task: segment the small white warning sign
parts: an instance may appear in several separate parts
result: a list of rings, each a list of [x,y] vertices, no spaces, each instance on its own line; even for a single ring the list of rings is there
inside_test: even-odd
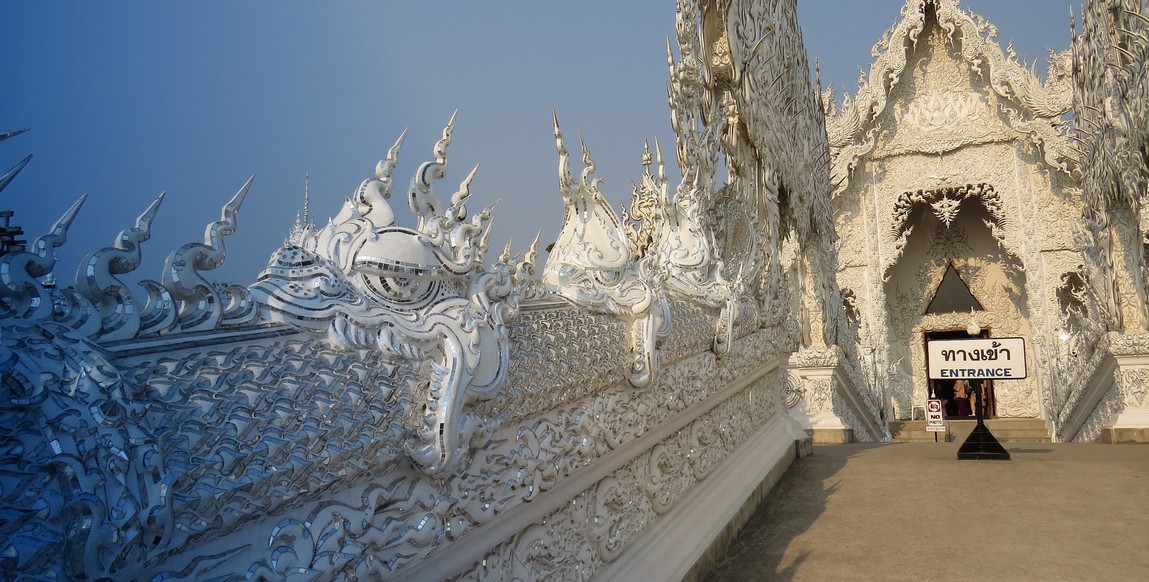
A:
[[[944,422],[944,415],[942,405],[942,401],[938,399],[929,399],[926,404],[926,430],[932,432],[945,432],[946,428]]]

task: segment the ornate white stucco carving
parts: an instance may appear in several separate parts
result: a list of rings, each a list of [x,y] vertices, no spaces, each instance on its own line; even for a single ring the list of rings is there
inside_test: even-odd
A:
[[[883,260],[880,268],[885,274],[901,256],[910,235],[915,227],[910,221],[911,214],[918,205],[928,205],[945,229],[937,232],[935,236],[947,237],[958,232],[951,229],[957,217],[963,201],[970,199],[979,200],[992,219],[983,221],[993,237],[1012,254],[1019,255],[1020,251],[1015,245],[1021,241],[1011,240],[1007,233],[1016,229],[1013,220],[1005,211],[1001,198],[990,184],[972,184],[953,188],[925,191],[905,192],[898,196],[891,210],[891,229],[887,235],[893,252]],[[953,245],[964,245],[963,237],[944,241],[938,248],[951,250]]]
[[[656,353],[658,338],[667,334],[671,325],[669,308],[661,279],[666,278],[662,267],[650,256],[640,257],[632,252],[626,229],[598,188],[599,181],[592,178],[595,168],[586,145],[582,144],[584,169],[579,180],[575,180],[569,169],[569,156],[555,116],[554,130],[559,156],[559,184],[566,210],[562,229],[543,270],[542,280],[546,288],[577,305],[597,311],[623,316],[630,322],[632,351],[631,382],[638,388],[648,388],[656,379]]]
[[[201,579],[206,571],[260,575],[247,543],[208,546],[272,514],[286,516],[271,529],[269,571],[296,571],[302,561],[324,560],[331,529],[346,527],[350,538],[369,533],[344,519],[357,504],[340,498],[338,482],[378,474],[391,476],[361,496],[369,505],[381,499],[400,516],[390,548],[425,547],[426,520],[404,512],[425,502],[418,494],[421,476],[403,460],[409,456],[419,468],[439,474],[460,463],[467,447],[485,439],[500,417],[470,418],[464,405],[496,389],[508,366],[506,328],[531,272],[534,250],[519,264],[505,254],[494,268],[482,267],[486,213],[468,222],[466,182],[445,208],[436,206],[430,182],[445,170],[449,128],[413,188],[412,205],[423,211],[418,232],[388,223],[385,197],[395,150],[328,229],[303,236],[311,248],[289,247],[280,250],[254,290],[266,304],[261,314],[245,288],[208,282],[196,272],[213,268],[225,258],[221,237],[234,233],[237,209],[251,181],[224,208],[221,220],[208,225],[205,243],[184,245],[167,260],[165,283],[148,282],[144,289],[161,300],[141,312],[116,276],[136,269],[159,199],[109,248],[93,252],[82,262],[75,289],[57,288],[51,280],[56,248],[79,213],[79,202],[29,251],[4,249],[7,279],[0,345],[4,426],[0,436],[7,474],[0,498],[4,508],[25,515],[0,531],[12,571],[60,578]],[[301,327],[328,331],[338,346],[270,322],[271,311]],[[307,523],[285,515],[321,500],[325,510],[311,513]],[[344,558],[325,562],[328,572],[354,567]],[[360,548],[357,559],[376,562]],[[408,259],[443,259],[419,264]]]
[[[507,324],[517,313],[518,301],[531,274],[537,239],[525,261],[517,264],[505,253],[491,269],[483,266],[490,208],[468,219],[469,185],[475,172],[467,176],[447,206],[439,202],[433,182],[445,176],[454,116],[434,148],[434,160],[422,164],[412,181],[408,202],[419,223],[415,229],[397,225],[388,201],[393,191],[392,174],[402,137],[378,165],[376,178],[366,180],[326,226],[304,238],[304,247],[288,246],[278,251],[252,290],[258,300],[269,307],[271,319],[326,333],[341,346],[378,349],[386,360],[409,360],[420,375],[395,382],[391,389],[398,390],[409,418],[420,418],[407,452],[415,463],[432,475],[456,468],[472,445],[472,437],[485,431],[465,410],[469,402],[491,396],[505,378],[508,362]]]
[[[1135,361],[1148,352],[1137,341],[1149,328],[1149,244],[1145,206],[1149,189],[1149,79],[1144,64],[1149,53],[1149,3],[1144,0],[1092,0],[1083,5],[1080,35],[1075,24],[1073,50],[1074,118],[1073,134],[1082,169],[1081,187],[1085,219],[1075,232],[1084,258],[1081,301],[1086,317],[1065,316],[1079,350],[1097,361],[1110,353],[1119,361],[1114,371],[1098,362],[1092,370],[1113,375],[1113,383],[1091,373],[1066,396],[1068,404],[1060,419],[1079,419],[1076,408],[1084,406],[1089,416],[1079,429],[1071,423],[1065,438],[1092,440],[1107,426],[1143,426],[1149,419],[1149,408],[1132,387],[1145,382]],[[1110,385],[1114,386],[1102,396],[1094,391]]]
[[[1138,264],[1129,253],[1144,252],[1145,218],[1131,209],[1144,159],[1122,144],[1143,143],[1144,74],[1110,42],[1128,36],[1121,50],[1143,55],[1145,0],[1092,0],[1076,59],[1094,91],[1120,92],[1082,98],[1080,118],[1105,127],[1071,145],[1107,169],[1078,176],[1056,118],[1065,110],[1063,69],[1041,82],[990,43],[992,27],[945,0],[909,0],[902,22],[880,43],[871,81],[829,124],[834,173],[848,175],[830,198],[830,156],[791,1],[679,1],[678,58],[670,57],[672,114],[684,179],[671,194],[657,142],[623,221],[602,197],[585,144],[583,175],[574,177],[555,123],[567,217],[543,279],[564,301],[531,283],[535,251],[485,264],[489,209],[471,214],[470,174],[445,200],[434,189],[446,172],[453,120],[406,192],[415,226],[403,226],[390,205],[399,143],[329,222],[316,228],[307,210],[251,288],[212,282],[200,274],[218,266],[250,182],[229,202],[204,237],[171,253],[160,281],[145,281],[142,302],[118,278],[139,268],[159,199],[109,247],[87,255],[73,288],[59,287],[55,252],[80,214],[78,203],[30,247],[0,250],[0,515],[0,561],[9,576],[50,579],[162,580],[319,578],[404,579],[608,577],[641,542],[674,527],[703,530],[680,516],[702,497],[742,504],[764,476],[736,495],[717,495],[734,468],[760,464],[763,448],[788,456],[801,432],[785,410],[802,408],[863,440],[880,438],[889,413],[905,416],[924,395],[922,333],[966,328],[970,313],[925,313],[931,297],[951,263],[980,304],[978,328],[1031,339],[1030,380],[997,387],[999,416],[1047,416],[1059,440],[1086,440],[1149,409],[1145,359],[1149,334],[1135,332]],[[682,560],[678,546],[651,552],[661,560]],[[930,71],[966,84],[930,82]],[[27,160],[0,176],[1,190]],[[1090,221],[1075,219],[1089,199]],[[956,123],[961,114],[986,123]]]
[[[806,429],[851,429],[853,438],[860,442],[889,440],[888,430],[881,424],[886,418],[885,396],[878,389],[884,385],[884,379],[864,376],[857,349],[844,350],[837,346],[822,348],[806,346],[794,353],[787,362],[790,370],[783,400]]]
[[[543,579],[587,579],[617,558],[621,550],[671,508],[676,501],[710,474],[713,467],[721,461],[758,426],[775,415],[779,407],[777,389],[781,380],[776,373],[762,378],[687,425],[669,435],[647,451],[578,494],[568,503],[547,514],[536,523],[473,561],[471,566],[460,579],[479,579],[492,576],[526,580]]]
[[[708,5],[698,12],[704,54],[722,55],[729,49],[730,67],[711,71],[714,108],[725,112],[727,131],[722,143],[731,179],[716,207],[724,222],[733,217],[743,217],[726,226],[724,256],[761,256],[762,266],[758,268],[763,318],[770,321],[777,306],[771,298],[784,289],[780,249],[792,232],[806,263],[798,268],[803,302],[812,328],[808,341],[818,345],[834,344],[839,331],[841,297],[833,277],[837,262],[828,169],[830,157],[824,131],[823,113],[808,75],[809,65],[806,55],[788,50],[788,32],[799,30],[794,11],[782,3],[731,0]],[[773,123],[777,118],[794,119],[793,125]],[[680,2],[679,15],[691,14],[685,10]]]
[[[873,344],[873,362],[900,362],[891,382],[894,409],[904,418],[925,396],[923,333],[965,329],[969,314],[929,314],[925,310],[948,264],[953,263],[985,311],[976,314],[993,335],[1020,335],[1028,338],[1032,374],[1026,381],[997,383],[999,415],[1046,416],[1054,434],[1080,403],[1097,401],[1082,394],[1104,359],[1104,329],[1089,325],[1097,320],[1069,315],[1061,299],[1066,278],[1075,272],[1088,281],[1111,281],[1102,242],[1111,239],[1106,220],[1082,221],[1078,218],[1087,198],[1082,185],[1081,140],[1074,142],[1064,115],[1080,108],[1074,76],[1084,74],[1081,52],[1051,53],[1049,73],[1042,80],[1018,62],[1011,48],[1002,49],[995,43],[996,29],[977,15],[963,12],[954,0],[907,0],[900,19],[874,47],[875,61],[856,94],[836,104],[831,90],[823,93],[833,165],[837,229],[847,245],[868,250],[845,259],[839,269],[839,282],[852,298],[863,330],[883,330]],[[1094,314],[1116,310],[1118,301],[1106,302],[1104,289],[1078,295],[1082,309]],[[1059,346],[1058,330],[1068,330],[1075,349]]]
[[[305,214],[250,291],[197,276],[224,260],[223,237],[233,232],[248,183],[226,206],[201,243],[185,245],[169,257],[163,282],[144,282],[149,297],[136,322],[125,309],[135,304],[115,278],[137,266],[158,201],[110,248],[91,254],[76,291],[46,281],[75,209],[31,252],[8,253],[4,261],[34,263],[24,287],[10,286],[0,352],[7,406],[0,435],[5,465],[22,467],[5,478],[3,507],[28,512],[19,537],[4,529],[4,555],[17,556],[22,572],[55,572],[55,577],[200,579],[240,574],[257,580],[290,575],[391,577],[439,564],[446,551],[484,552],[505,540],[484,538],[484,528],[497,517],[530,526],[533,507],[566,507],[572,486],[559,486],[594,470],[594,512],[610,519],[590,528],[571,522],[553,530],[554,539],[589,539],[599,557],[583,566],[589,572],[616,558],[651,520],[643,513],[619,513],[635,484],[627,466],[652,468],[637,484],[653,515],[663,515],[768,418],[779,424],[779,380],[785,355],[797,348],[798,326],[787,319],[759,320],[754,307],[786,301],[781,277],[760,283],[725,272],[706,214],[715,189],[705,167],[659,208],[642,259],[668,265],[639,283],[650,309],[611,298],[618,313],[596,314],[546,301],[519,305],[539,292],[530,283],[534,250],[521,262],[505,252],[493,266],[484,266],[488,212],[468,213],[470,175],[446,201],[433,188],[445,173],[453,123],[449,123],[430,160],[419,168],[408,195],[416,226],[400,226],[389,204],[398,143],[329,223],[316,229]],[[635,253],[590,178],[593,166],[584,150],[587,173],[564,189],[581,209],[604,208],[595,226],[610,232],[580,256],[592,256],[589,283],[609,289],[635,273]],[[647,371],[661,360],[662,380],[635,394],[634,336],[651,338]],[[697,125],[688,156],[713,155],[717,134]],[[763,251],[740,259],[750,272],[762,272]],[[653,347],[672,319],[683,327]],[[54,308],[36,313],[45,297]],[[627,275],[612,281],[614,266]]]
[[[961,11],[956,0],[907,0],[901,11],[901,20],[885,33],[872,50],[875,61],[861,79],[857,93],[837,104],[832,86],[821,94],[827,117],[826,128],[833,154],[832,179],[836,195],[860,177],[852,176],[860,158],[874,153],[882,135],[896,134],[884,141],[891,154],[907,151],[945,152],[978,141],[1002,139],[1002,131],[1008,127],[1042,150],[1045,162],[1061,171],[1068,172],[1076,165],[1061,117],[1070,109],[1073,93],[1069,53],[1050,54],[1050,69],[1044,82],[1019,62],[1011,51],[1007,54],[996,42],[997,29],[978,15]],[[948,68],[940,61],[928,62],[926,69],[944,69],[940,76],[929,70],[930,81],[917,87],[917,98],[890,109],[920,63],[913,60],[922,45],[943,43],[956,48],[959,68]],[[1001,106],[1001,113],[988,112],[986,105]],[[967,89],[971,80],[977,84],[976,90]],[[908,139],[899,135],[907,132],[916,137]],[[934,25],[927,30],[927,14]]]
[[[208,224],[203,243],[187,243],[176,250],[166,259],[163,277],[163,285],[178,305],[177,323],[182,331],[200,331],[214,329],[225,319],[239,319],[234,323],[246,323],[254,318],[255,312],[245,289],[241,288],[225,295],[217,287],[202,276],[198,271],[214,269],[222,265],[226,256],[224,238],[234,233],[237,226],[237,216],[241,205],[253,181],[254,176],[247,181],[230,201],[222,208],[220,220]]]
[[[107,340],[131,339],[139,332],[141,323],[141,312],[130,289],[115,276],[128,273],[139,267],[142,257],[140,245],[150,238],[150,226],[165,195],[161,194],[138,218],[135,226],[120,232],[114,247],[102,249],[89,254],[81,263],[84,267],[76,273],[75,289],[99,309],[101,320],[100,338]]]
[[[636,386],[647,387],[653,381],[659,338],[670,327],[665,297],[673,297],[718,311],[713,350],[724,354],[740,329],[744,333],[766,323],[777,324],[781,318],[763,315],[763,310],[782,311],[776,301],[784,294],[775,245],[781,244],[781,220],[800,231],[804,242],[832,254],[825,181],[820,192],[817,177],[799,170],[793,172],[792,200],[782,209],[778,201],[779,179],[776,165],[799,166],[810,162],[777,144],[786,140],[802,140],[813,152],[826,147],[817,132],[780,134],[766,122],[747,133],[734,93],[730,91],[731,70],[711,71],[702,55],[713,47],[702,28],[724,26],[722,18],[752,23],[765,8],[760,3],[723,7],[724,15],[704,14],[693,2],[680,2],[677,35],[680,57],[676,60],[669,46],[671,122],[677,133],[677,156],[683,176],[672,197],[664,171],[661,150],[656,143],[658,171],[652,174],[649,150],[644,155],[645,174],[635,188],[633,205],[621,222],[590,178],[595,168],[583,144],[584,173],[575,181],[568,168],[568,155],[556,120],[555,127],[560,156],[560,184],[567,210],[563,228],[542,276],[547,288],[578,305],[625,315],[633,320],[632,346],[635,356],[632,379]],[[816,298],[816,314],[834,311],[836,287],[824,260],[809,270],[818,283],[807,287]],[[800,100],[801,110],[753,103],[761,115],[777,114],[797,117],[802,127],[817,127],[816,101],[807,94]],[[765,166],[755,161],[753,138],[780,155]],[[716,167],[724,153],[730,172],[730,182],[720,188],[716,183]],[[751,75],[762,75],[757,54],[739,64]],[[819,342],[827,333],[820,322],[834,319],[818,315]],[[722,46],[716,63],[723,68],[729,60]],[[736,266],[722,260],[724,251],[740,259]],[[754,232],[763,225],[773,230],[765,237]]]
[[[1096,247],[1103,278],[1092,280],[1103,303],[1111,330],[1138,333],[1149,330],[1149,296],[1147,286],[1145,208],[1143,204],[1149,190],[1149,112],[1145,103],[1149,98],[1149,77],[1143,64],[1149,52],[1147,13],[1149,8],[1143,0],[1088,2],[1083,10],[1082,32],[1074,41],[1076,95],[1074,102],[1075,134],[1082,155],[1083,179],[1087,216],[1092,222],[1092,243]]]
[[[668,266],[667,285],[671,294],[721,311],[714,342],[715,352],[726,354],[733,339],[735,322],[751,309],[752,297],[747,293],[742,270],[748,268],[755,272],[761,267],[753,261],[757,257],[745,257],[734,281],[728,281],[714,241],[712,230],[705,220],[706,209],[713,205],[718,192],[715,174],[728,119],[715,110],[714,98],[706,84],[708,70],[700,58],[698,20],[680,11],[677,33],[682,58],[675,61],[668,47],[671,81],[669,88],[672,126],[676,132],[678,158],[682,179],[672,200],[665,180],[661,180],[658,191],[648,191],[647,196],[657,196],[661,203],[663,219],[655,233],[650,251],[660,263]],[[755,317],[750,327],[758,326]]]
[[[57,288],[55,249],[66,243],[68,229],[78,217],[86,196],[79,199],[45,234],[33,241],[30,250],[16,250],[1,257],[0,282],[0,318],[59,323],[81,337],[106,341],[131,339],[178,331],[203,331],[248,324],[256,318],[254,302],[246,289],[237,285],[208,282],[199,272],[219,267],[226,255],[222,238],[235,232],[238,209],[251,183],[250,179],[224,208],[221,219],[207,225],[204,243],[188,243],[173,252],[165,262],[163,284],[148,279],[140,281],[146,297],[143,307],[118,276],[132,272],[140,265],[141,244],[150,237],[150,225],[157,212],[162,195],[139,217],[135,226],[122,231],[113,246],[90,253],[80,264],[74,276],[75,287]]]
[[[679,139],[680,165],[702,169],[697,175],[708,178],[712,161],[683,148],[718,137],[727,168],[728,181],[701,205],[719,253],[726,261],[726,279],[733,279],[735,265],[754,301],[743,304],[757,306],[756,318],[766,323],[793,316],[798,321],[805,353],[836,353],[833,392],[850,392],[849,401],[872,423],[879,410],[860,371],[838,284],[833,275],[838,261],[830,197],[829,152],[824,131],[823,112],[809,77],[806,56],[789,50],[789,31],[798,31],[795,13],[784,3],[745,1],[703,3],[679,2],[678,36],[681,59],[672,62],[672,77],[671,104],[697,102],[693,108],[671,105]],[[858,424],[859,438],[878,438],[875,429]],[[774,124],[777,118],[792,118],[793,124]],[[853,414],[840,405],[832,413]],[[800,358],[789,365],[803,366]]]

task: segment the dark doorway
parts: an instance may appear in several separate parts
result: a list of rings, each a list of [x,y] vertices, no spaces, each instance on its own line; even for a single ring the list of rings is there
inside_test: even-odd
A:
[[[978,394],[977,385],[981,383],[980,390],[981,394],[985,401],[984,413],[987,418],[996,416],[996,405],[993,380],[974,380],[966,381],[967,386],[965,392],[971,396],[968,400],[968,404],[963,404],[961,397],[955,394],[956,380],[936,379],[927,379],[930,398],[942,399],[947,418],[973,418],[976,414],[976,405]],[[955,339],[971,339],[966,330],[948,330],[944,331],[926,332],[923,341]],[[982,338],[989,338],[989,330],[983,329],[977,337]],[[928,349],[926,349],[927,365],[928,371]]]

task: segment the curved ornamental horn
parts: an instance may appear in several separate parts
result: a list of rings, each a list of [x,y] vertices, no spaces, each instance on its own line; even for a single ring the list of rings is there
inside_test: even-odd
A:
[[[429,161],[422,164],[413,178],[410,186],[408,203],[411,210],[419,219],[418,229],[422,230],[423,226],[428,219],[440,210],[442,206],[433,187],[433,181],[441,179],[446,175],[447,164],[446,153],[451,141],[451,136],[457,115],[457,109],[452,115],[442,133],[441,137],[434,146],[434,161]]]
[[[101,326],[98,335],[100,339],[112,341],[134,338],[140,328],[140,309],[128,287],[115,275],[131,273],[140,266],[142,257],[140,244],[150,239],[152,223],[166,194],[162,192],[151,205],[137,218],[135,226],[122,230],[117,237],[113,247],[107,247],[90,253],[81,262],[75,277],[75,290],[95,305],[100,314]]]
[[[31,250],[11,253],[0,258],[0,297],[9,299],[0,317],[11,316],[31,320],[45,320],[51,317],[53,312],[53,302],[50,294],[39,279],[51,274],[57,260],[55,249],[66,242],[67,232],[87,197],[85,193],[54,223],[50,231],[35,240],[31,246]]]
[[[214,329],[221,321],[224,310],[219,293],[213,284],[202,277],[198,271],[214,269],[222,265],[227,255],[223,238],[234,233],[237,226],[237,213],[254,179],[252,175],[230,201],[222,207],[220,220],[210,223],[205,230],[204,243],[186,243],[166,258],[162,284],[179,304],[178,324],[182,331],[197,331]]]

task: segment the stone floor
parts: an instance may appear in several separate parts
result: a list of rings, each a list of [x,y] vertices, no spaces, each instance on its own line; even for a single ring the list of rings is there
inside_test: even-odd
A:
[[[958,443],[922,443],[818,445],[813,455],[797,460],[742,530],[730,550],[705,581],[962,580],[1054,581],[1059,580],[1149,580],[1149,445],[1005,444],[1012,461],[956,461]]]

